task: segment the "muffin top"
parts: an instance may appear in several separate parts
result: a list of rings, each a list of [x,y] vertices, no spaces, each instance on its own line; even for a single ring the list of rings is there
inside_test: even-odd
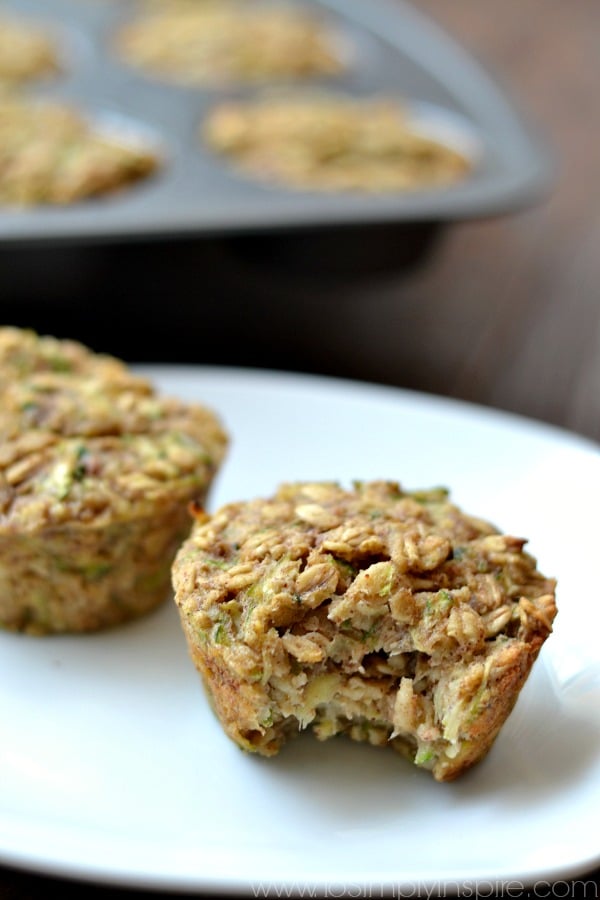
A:
[[[63,205],[114,192],[152,173],[160,165],[157,153],[102,131],[77,110],[63,103],[33,100],[0,91],[0,204],[10,206],[27,206],[47,204]]]
[[[41,29],[19,19],[1,15],[0,20],[0,85],[17,85],[34,79],[47,77],[57,73],[60,68],[57,50],[53,40]]]
[[[0,533],[15,530],[34,531],[48,525],[69,522],[102,525],[116,518],[121,520],[155,513],[158,506],[203,496],[224,457],[228,438],[215,414],[202,406],[159,395],[148,380],[135,376],[124,363],[108,355],[96,354],[80,344],[14,328],[0,328]]]
[[[309,76],[337,74],[343,68],[336,44],[318,17],[302,9],[258,3],[249,4],[226,0],[222,2],[191,2],[155,5],[124,26],[117,36],[117,48],[123,60],[160,78],[186,84],[213,84],[237,82],[255,82],[271,78],[301,78]]]
[[[208,641],[225,646],[240,641],[257,648],[288,629],[299,636],[317,608],[326,607],[324,630],[339,650],[338,627],[346,640],[371,653],[384,647],[390,652],[421,650],[437,657],[484,653],[499,635],[527,640],[539,630],[549,632],[554,612],[553,604],[545,600],[540,610],[535,603],[554,594],[554,582],[537,571],[535,559],[523,550],[526,540],[499,532],[490,522],[468,515],[451,502],[445,488],[408,492],[392,481],[357,482],[350,491],[335,482],[282,484],[272,498],[228,504],[210,517],[198,513],[198,522],[175,563],[175,577],[181,609],[207,636]],[[391,609],[394,628],[388,635],[374,627],[382,613]]]
[[[214,151],[230,161],[242,174],[289,188],[324,191],[362,191],[371,192],[402,191],[449,185],[467,176],[471,163],[452,147],[426,134],[415,125],[401,102],[389,96],[357,98],[331,92],[293,94],[276,91],[253,100],[232,100],[216,105],[201,127],[201,137]]]

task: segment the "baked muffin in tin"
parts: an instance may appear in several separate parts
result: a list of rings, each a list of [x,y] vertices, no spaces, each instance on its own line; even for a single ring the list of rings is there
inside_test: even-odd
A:
[[[228,100],[216,104],[200,125],[200,140],[241,175],[274,186],[303,191],[381,193],[444,188],[459,182],[469,175],[473,163],[461,152],[428,133],[415,123],[402,103],[390,96],[356,97],[334,92],[297,92],[272,90],[250,100]]]
[[[43,80],[58,74],[62,68],[59,49],[54,38],[41,27],[19,17],[0,13],[0,87],[25,85],[38,80]]]
[[[0,206],[23,207],[50,205],[69,205],[90,198],[96,198],[121,191],[155,172],[162,164],[154,149],[120,136],[112,129],[108,131],[89,117],[86,112],[62,101],[36,100],[10,92],[0,93]]]
[[[115,51],[123,61],[155,79],[182,85],[211,86],[238,84],[254,84],[270,80],[293,80],[336,75],[345,69],[345,64],[339,40],[315,13],[290,4],[252,3],[229,0],[218,2],[191,2],[170,3],[139,10],[135,17],[121,27],[115,37]]]

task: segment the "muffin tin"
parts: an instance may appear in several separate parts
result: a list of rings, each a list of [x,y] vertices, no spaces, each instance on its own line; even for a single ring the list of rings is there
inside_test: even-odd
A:
[[[545,187],[551,170],[546,152],[517,111],[473,60],[413,7],[396,0],[293,0],[295,5],[315,11],[334,32],[347,55],[347,70],[340,76],[304,80],[301,85],[277,85],[277,89],[337,91],[357,97],[377,95],[395,96],[407,104],[418,126],[467,155],[472,165],[470,176],[453,186],[383,194],[301,192],[259,183],[241,175],[201,143],[198,129],[211,108],[226,99],[254,98],[275,86],[266,84],[189,87],[166,83],[134,69],[118,58],[112,42],[120,26],[144,9],[144,0],[5,0],[4,11],[46,27],[59,41],[64,68],[58,77],[27,86],[27,95],[72,103],[98,124],[126,140],[139,141],[155,150],[162,162],[158,173],[121,193],[60,208],[38,207],[22,210],[0,209],[0,242],[83,241],[224,236],[338,227],[444,222],[491,215],[512,210],[532,201]]]

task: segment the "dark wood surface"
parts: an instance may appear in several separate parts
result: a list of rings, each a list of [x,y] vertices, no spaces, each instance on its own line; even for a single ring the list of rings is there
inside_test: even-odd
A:
[[[458,397],[543,420],[600,441],[600,5],[597,0],[506,0],[493,6],[473,0],[420,0],[415,5],[434,17],[484,64],[547,138],[557,158],[557,177],[547,197],[526,211],[493,220],[452,227],[413,272],[389,271],[367,278],[320,281],[291,277],[284,267],[274,272],[251,255],[234,274],[223,262],[225,287],[203,290],[202,259],[198,265],[195,301],[214,311],[214,345],[227,346],[234,314],[241,314],[248,339],[231,360],[222,352],[194,354],[181,337],[180,349],[185,360],[255,363],[258,358],[276,366],[350,376]],[[72,335],[93,341],[100,319],[110,315],[110,293],[104,310],[98,310],[98,297],[85,308],[85,298],[94,295],[95,266],[85,254],[67,272],[48,255],[47,270],[29,272],[28,284],[43,284],[47,303],[43,309],[12,280],[13,295],[4,297],[4,320],[43,328],[60,321]],[[0,899],[15,900],[45,896],[54,886],[61,897],[124,898],[138,893],[61,881],[0,868]],[[153,335],[153,298],[160,303],[174,284],[149,285],[145,304],[126,297],[120,298],[142,334]],[[119,343],[118,333],[104,329],[101,349],[151,361],[168,361],[175,356]],[[221,312],[242,283],[245,303],[257,314],[258,325],[249,326],[249,316],[238,310]],[[11,253],[12,271],[28,268],[27,256]],[[102,265],[123,266],[128,264],[117,252]],[[78,292],[81,303],[77,318],[68,301]],[[48,312],[48,297],[57,305]],[[555,896],[566,896],[564,884]]]
[[[417,336],[433,325],[440,361],[427,386],[437,391],[447,378],[449,391],[455,395],[543,419],[600,439],[600,156],[596,150],[600,136],[600,56],[597,49],[600,30],[600,6],[592,0],[564,3],[559,0],[508,0],[492,15],[488,5],[463,0],[420,0],[417,6],[435,17],[489,69],[547,137],[557,158],[557,179],[547,199],[527,212],[500,220],[456,228],[434,263],[411,284],[411,302],[417,313]]]

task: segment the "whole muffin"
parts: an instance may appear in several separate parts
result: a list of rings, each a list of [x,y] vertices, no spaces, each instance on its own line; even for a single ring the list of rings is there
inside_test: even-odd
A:
[[[286,739],[309,726],[321,741],[339,733],[376,745],[391,745],[442,782],[455,778],[486,755],[513,706],[555,618],[555,581],[538,572],[535,560],[523,550],[525,539],[499,533],[491,524],[468,515],[450,502],[446,491],[404,492],[396,482],[374,481],[346,490],[334,483],[283,484],[273,498],[228,504],[210,517],[197,508],[197,522],[176,556],[173,569],[175,596],[189,650],[224,730],[241,748],[268,756],[277,753]]]
[[[0,343],[0,628],[34,633],[94,631],[139,617],[167,599],[170,592],[170,568],[177,548],[190,529],[189,501],[204,502],[227,449],[227,436],[215,414],[201,405],[190,405],[159,395],[148,381],[134,376],[120,360],[91,352],[83,345],[13,328],[1,328]]]
[[[242,175],[275,186],[307,191],[384,193],[448,187],[466,178],[472,169],[472,163],[453,147],[423,132],[412,120],[407,109],[393,97],[379,96],[360,98],[329,92],[293,94],[289,92],[267,92],[259,98],[222,101],[214,106],[200,127],[200,139]]]
[[[0,86],[14,86],[55,75],[60,71],[59,52],[54,40],[42,29],[18,17],[11,17],[1,13],[0,18]]]
[[[120,192],[156,172],[162,163],[154,150],[104,131],[79,110],[63,102],[34,100],[27,97],[0,93],[0,206],[25,207],[48,205],[68,205],[88,199]]]
[[[258,83],[270,80],[295,80],[318,76],[338,75],[344,67],[336,42],[318,15],[293,5],[277,7],[270,3],[247,3],[236,0],[220,0],[220,2],[184,2],[155,5],[149,10],[143,10],[121,28],[116,37],[116,50],[124,62],[158,79],[179,84],[210,86],[237,83]]]

